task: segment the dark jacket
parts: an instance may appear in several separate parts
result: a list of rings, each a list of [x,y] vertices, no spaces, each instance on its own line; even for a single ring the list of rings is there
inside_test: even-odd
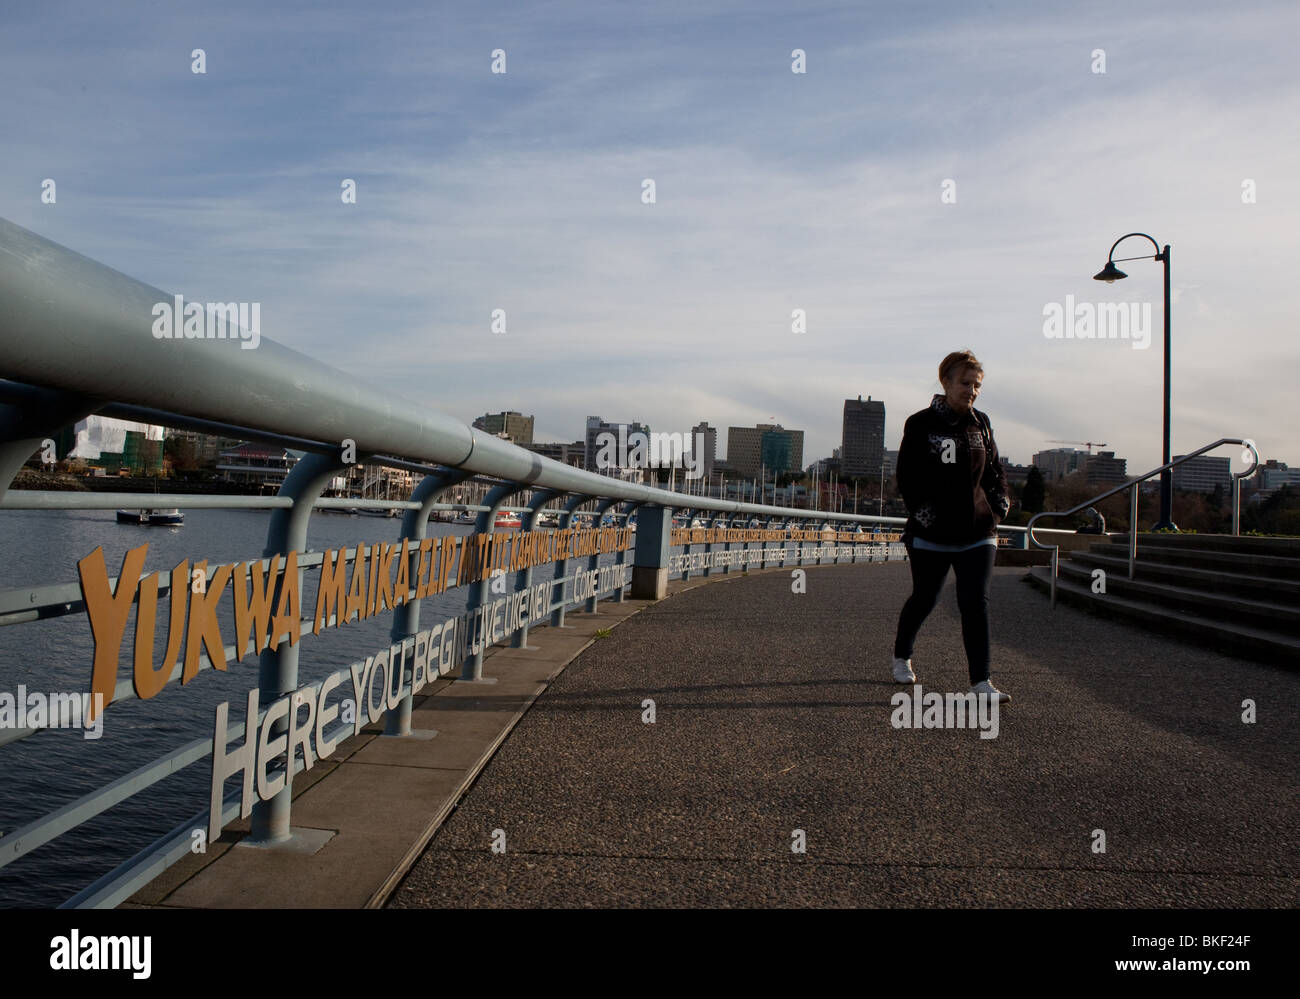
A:
[[[968,544],[996,535],[996,527],[1010,510],[1006,477],[986,415],[977,410],[964,414],[955,413],[947,404],[944,395],[935,395],[929,408],[916,413],[907,419],[897,461],[897,484],[909,513],[904,535],[905,542],[917,537],[939,544]]]

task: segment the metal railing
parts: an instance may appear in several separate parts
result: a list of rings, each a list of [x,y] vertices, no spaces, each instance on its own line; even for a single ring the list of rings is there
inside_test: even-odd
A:
[[[136,507],[195,509],[270,509],[270,524],[259,564],[264,572],[296,552],[299,580],[328,555],[306,550],[307,523],[315,508],[383,508],[403,511],[400,541],[420,542],[435,511],[474,511],[476,534],[491,534],[499,511],[522,513],[521,531],[531,531],[544,507],[561,504],[557,529],[567,529],[590,507],[596,526],[609,514],[624,524],[635,513],[639,521],[635,548],[618,551],[615,602],[625,599],[628,551],[633,552],[631,595],[667,586],[674,510],[707,517],[709,524],[808,526],[820,540],[831,525],[900,525],[903,519],[796,509],[690,495],[623,481],[548,459],[328,367],[265,336],[253,351],[236,339],[159,340],[150,334],[152,307],[172,297],[0,218],[0,376],[0,438],[0,509],[95,510]],[[274,496],[9,491],[16,473],[48,437],[92,414],[288,447],[305,452]],[[43,817],[0,835],[0,868],[213,753],[213,738],[189,742]],[[240,814],[240,800],[223,795],[65,903],[71,906],[115,906],[190,852],[192,831],[215,820],[220,828]],[[88,612],[79,583],[54,583],[0,590],[0,627]],[[333,476],[353,464],[384,465],[425,475],[408,501],[322,497]],[[332,677],[298,688],[298,641],[260,655],[258,690],[261,708],[245,720],[250,731],[259,729],[273,701],[308,689],[318,692]],[[600,553],[557,560],[538,622],[562,627],[566,608],[577,603],[594,612],[600,595],[565,595],[581,574],[596,569]],[[307,765],[290,746],[282,790],[253,807],[252,838],[269,844],[288,838],[292,780]],[[410,735],[415,674],[397,668],[398,681],[385,714],[385,735]],[[733,559],[732,539],[703,540],[704,574],[754,562],[763,567],[778,561],[763,544],[758,559]],[[858,536],[812,547],[818,565],[825,557],[874,560],[880,538]],[[406,642],[418,633],[421,599],[408,599],[391,610],[393,642]],[[478,504],[440,502],[445,491],[472,478],[492,483],[492,491]],[[466,586],[470,611],[489,600],[487,574]],[[484,645],[462,662],[461,680],[481,680]],[[138,697],[130,676],[114,684],[109,704]],[[782,543],[780,565],[802,565],[814,557],[801,546],[793,561]],[[29,737],[40,728],[0,732],[0,746]],[[515,572],[516,594],[531,587],[532,565]],[[344,570],[365,556],[365,545],[342,550]],[[165,571],[157,578],[156,598],[169,601],[172,585]],[[684,579],[693,571],[689,534],[682,545]],[[197,671],[214,668],[205,646],[199,649]],[[515,647],[527,646],[527,623],[510,638]],[[314,638],[308,621],[298,622],[299,639]],[[183,664],[177,661],[165,683],[182,677]],[[242,723],[228,727],[231,740],[246,733]],[[137,580],[111,578],[112,592]],[[519,493],[530,493],[524,505],[506,505]]]
[[[1051,550],[1050,608],[1055,609],[1060,546],[1041,543],[1034,535],[1035,524],[1040,518],[1072,516],[1117,493],[1130,490],[1128,553],[1128,577],[1133,580],[1135,573],[1137,542],[1138,485],[1163,472],[1225,444],[1234,444],[1247,447],[1252,455],[1252,464],[1246,471],[1232,474],[1232,536],[1240,536],[1240,481],[1253,474],[1259,463],[1259,454],[1253,441],[1249,439],[1223,438],[1082,502],[1069,510],[1041,512],[1032,517],[1025,528],[1030,542],[1038,548]]]

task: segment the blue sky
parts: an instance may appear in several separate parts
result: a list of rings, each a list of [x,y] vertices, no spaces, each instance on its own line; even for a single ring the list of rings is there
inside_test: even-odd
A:
[[[45,3],[7,12],[1,40],[0,215],[141,280],[193,300],[262,302],[261,334],[463,420],[508,407],[535,415],[537,439],[578,439],[588,414],[682,432],[701,419],[721,428],[774,420],[806,432],[806,461],[838,446],[844,398],[884,398],[888,446],[896,448],[905,418],[938,391],[937,363],[951,349],[973,348],[987,369],[982,399],[1005,455],[1024,463],[1051,438],[1105,441],[1138,472],[1160,463],[1161,268],[1150,260],[1123,265],[1131,279],[1109,286],[1091,280],[1117,236],[1141,230],[1172,246],[1175,453],[1227,436],[1254,436],[1264,456],[1300,464],[1294,409],[1300,83],[1292,50],[1300,19],[1295,3],[696,3],[469,4]],[[1046,339],[1043,308],[1069,295],[1082,302],[1151,302],[1156,337],[1146,351],[1125,342]],[[791,310],[807,310],[807,333],[791,332]],[[57,181],[57,203],[41,204],[43,179]],[[343,179],[357,181],[357,204],[341,202]],[[492,310],[505,309],[507,333],[490,332]],[[206,74],[191,73],[192,49],[205,49]],[[491,73],[492,50],[506,50],[506,73]],[[807,73],[791,73],[793,49],[805,50]],[[940,202],[945,179],[956,181],[956,203]],[[655,180],[656,203],[642,203],[643,179]],[[1152,252],[1134,238],[1116,256]],[[1105,73],[1093,73],[1093,49],[1105,50]],[[1256,184],[1256,203],[1242,203],[1244,180]]]

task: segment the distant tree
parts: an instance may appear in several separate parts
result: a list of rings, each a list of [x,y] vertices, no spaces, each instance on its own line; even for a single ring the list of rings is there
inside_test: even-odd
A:
[[[1043,511],[1045,500],[1045,484],[1041,471],[1035,466],[1030,467],[1021,496],[1021,508],[1028,513],[1038,513]]]
[[[1183,531],[1194,531],[1198,533],[1220,533],[1219,510],[1211,510],[1205,494],[1190,491],[1178,490],[1173,493],[1171,511],[1174,523]]]
[[[1241,527],[1243,531],[1254,530],[1264,534],[1300,534],[1300,494],[1289,485],[1284,485],[1257,503],[1243,504]]]

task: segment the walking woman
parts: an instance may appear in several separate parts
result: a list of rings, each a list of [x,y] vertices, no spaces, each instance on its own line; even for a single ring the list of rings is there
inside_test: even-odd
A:
[[[989,586],[996,553],[996,527],[1010,510],[1006,479],[987,416],[973,407],[983,381],[983,368],[970,350],[950,353],[938,367],[943,394],[935,394],[929,407],[907,418],[897,461],[897,482],[909,515],[902,539],[909,552],[913,591],[901,610],[894,650],[893,677],[897,683],[916,683],[910,659],[919,629],[936,604],[950,566],[954,572],[972,693],[994,695],[1002,702],[1011,699],[990,683]]]

